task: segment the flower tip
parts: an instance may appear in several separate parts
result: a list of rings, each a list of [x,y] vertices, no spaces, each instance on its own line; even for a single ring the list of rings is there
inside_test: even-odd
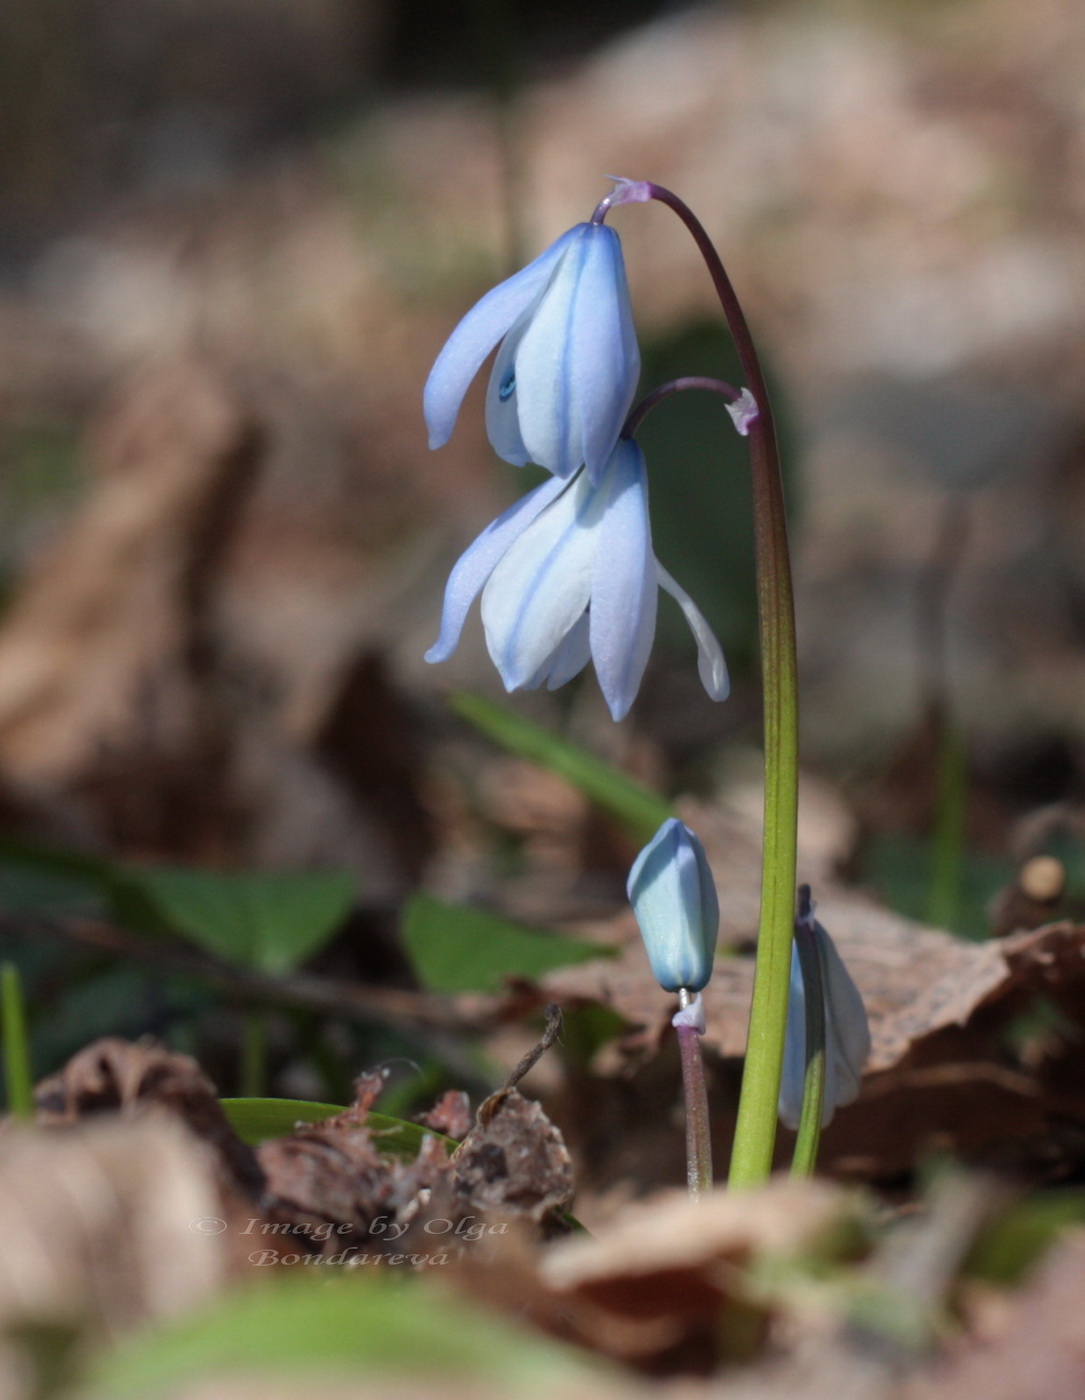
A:
[[[748,388],[743,388],[739,397],[735,402],[727,405],[727,410],[732,418],[738,433],[742,436],[747,436],[751,426],[760,418],[760,409],[755,398]]]
[[[645,181],[635,181],[621,176],[607,175],[606,178],[614,182],[616,188],[612,192],[609,198],[610,205],[614,206],[631,203],[642,203],[649,202],[652,198],[652,185]]]
[[[723,702],[730,696],[731,686],[728,670],[721,653],[718,657],[706,655],[703,659],[699,658],[699,672],[702,683],[710,699],[716,702]]]

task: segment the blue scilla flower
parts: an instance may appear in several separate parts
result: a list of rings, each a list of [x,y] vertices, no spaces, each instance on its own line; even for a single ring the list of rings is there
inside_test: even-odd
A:
[[[487,431],[498,456],[518,466],[533,462],[566,479],[586,464],[592,482],[600,480],[631,405],[639,377],[640,364],[620,242],[616,232],[603,223],[582,223],[567,232],[529,265],[485,295],[461,321],[438,356],[424,389],[424,409],[431,449],[442,446],[450,439],[465,392],[493,347],[502,341],[491,375],[486,406]]]
[[[821,1127],[827,1126],[837,1107],[851,1103],[859,1094],[863,1068],[871,1048],[869,1025],[862,997],[826,929],[813,918],[813,904],[808,901],[808,887],[802,887],[807,893],[795,938],[806,936],[815,939],[821,968],[825,1005],[825,1078]],[[778,1111],[782,1122],[792,1130],[798,1127],[802,1107],[806,1062],[806,996],[798,949],[793,945],[788,1013],[783,1068]]]
[[[628,877],[627,893],[644,941],[653,973],[664,990],[699,992],[707,983],[711,975],[719,928],[719,907],[715,885],[703,847],[694,832],[676,818],[667,819],[637,858]]]
[[[593,660],[603,693],[615,721],[625,716],[636,697],[654,637],[659,586],[676,598],[698,643],[700,676],[712,699],[724,700],[730,686],[721,647],[696,605],[654,558],[651,541],[644,456],[634,441],[622,439],[614,449],[597,486],[584,469],[569,483],[555,476],[519,500],[480,535],[457,562],[447,583],[439,638],[425,655],[429,662],[445,661],[457,647],[465,618],[476,596],[482,591],[482,617],[488,648],[507,690],[560,687]]]

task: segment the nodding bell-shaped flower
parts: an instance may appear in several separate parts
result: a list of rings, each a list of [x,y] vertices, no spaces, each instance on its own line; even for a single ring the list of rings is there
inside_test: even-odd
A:
[[[710,980],[719,930],[719,908],[715,884],[702,846],[695,833],[676,818],[667,819],[637,858],[628,877],[627,893],[646,947],[654,976],[665,991],[700,991]]]
[[[447,584],[439,638],[426,654],[427,662],[443,662],[455,651],[467,613],[481,590],[482,617],[489,652],[508,691],[563,685],[593,660],[603,693],[615,721],[625,717],[637,694],[654,638],[658,587],[666,589],[678,601],[698,644],[700,677],[712,699],[724,700],[730,687],[721,647],[695,604],[655,559],[651,542],[644,457],[635,442],[622,439],[614,449],[597,486],[584,469],[570,482],[554,477],[520,499],[481,534],[456,563]]]
[[[562,478],[569,478],[584,464],[593,483],[600,481],[630,407],[639,377],[640,363],[620,242],[615,231],[603,223],[582,223],[567,232],[529,265],[485,295],[461,321],[438,356],[424,389],[424,410],[431,448],[439,448],[450,439],[465,392],[495,344],[502,342],[490,378],[486,407],[487,432],[494,450],[504,460],[520,467],[532,461]]]
[[[815,939],[820,962],[825,1004],[825,1079],[821,1127],[828,1125],[837,1107],[854,1102],[860,1090],[863,1068],[871,1048],[869,1025],[862,997],[828,933],[814,917],[814,905],[805,886],[796,936]],[[789,1000],[783,1068],[778,1110],[781,1121],[791,1129],[799,1127],[806,1069],[806,997],[798,948],[793,943]]]

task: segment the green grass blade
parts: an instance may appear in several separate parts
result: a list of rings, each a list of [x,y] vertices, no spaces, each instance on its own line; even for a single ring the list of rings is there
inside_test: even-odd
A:
[[[13,1117],[29,1121],[34,1118],[33,1077],[24,1002],[18,969],[10,962],[0,967],[0,1019],[2,1023],[2,1041],[4,1064],[4,1077],[8,1109]]]
[[[552,734],[509,710],[475,694],[460,691],[450,697],[449,704],[456,714],[498,745],[560,775],[624,825],[639,842],[647,842],[673,813],[670,804],[659,795],[614,767],[577,746]]]

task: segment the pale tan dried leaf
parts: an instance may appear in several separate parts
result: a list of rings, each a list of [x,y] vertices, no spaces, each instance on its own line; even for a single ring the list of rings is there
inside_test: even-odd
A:
[[[761,1254],[792,1254],[800,1251],[854,1209],[853,1199],[830,1183],[775,1177],[759,1191],[736,1193],[718,1189],[697,1203],[685,1192],[667,1192],[627,1207],[598,1238],[574,1238],[554,1245],[540,1264],[543,1277],[552,1287],[562,1290],[596,1290],[618,1282],[631,1283],[653,1276],[685,1271],[698,1273],[707,1281],[718,1281],[726,1276],[727,1268]]]
[[[176,739],[194,723],[187,679],[195,619],[254,465],[257,436],[249,417],[214,373],[192,361],[179,361],[150,372],[123,389],[98,424],[91,452],[99,473],[88,498],[68,532],[37,563],[6,619],[0,639],[0,762],[7,773],[29,783],[73,778],[93,764],[103,746],[127,745],[146,722],[150,705],[158,739]]]
[[[226,1229],[209,1152],[180,1125],[167,1120],[127,1122],[109,1118],[60,1132],[6,1127],[0,1141],[0,1336],[29,1325],[69,1328],[90,1340],[117,1335],[140,1322],[174,1316],[209,1296],[223,1281],[228,1267]],[[29,1385],[29,1372],[13,1340],[0,1344],[0,1380],[20,1376]],[[3,1395],[21,1396],[21,1389],[3,1389]]]
[[[751,1286],[751,1263],[796,1256],[843,1222],[858,1219],[859,1200],[824,1182],[794,1182],[778,1177],[764,1189],[739,1196],[720,1190],[696,1204],[683,1192],[663,1193],[628,1208],[595,1238],[578,1237],[553,1247],[541,1260],[532,1258],[515,1237],[505,1242],[497,1258],[466,1272],[465,1280],[475,1293],[497,1305],[511,1295],[537,1326],[655,1375],[712,1371],[721,1361],[751,1358],[764,1343],[776,1305]]]
[[[1085,1307],[1085,1232],[1077,1232],[1063,1242],[1042,1267],[1040,1273],[1006,1311],[1002,1335],[961,1343],[931,1375],[911,1383],[902,1400],[1078,1400],[1085,1392],[1085,1329],[1081,1326]]]
[[[116,1037],[105,1037],[80,1050],[59,1072],[36,1085],[37,1122],[44,1126],[69,1126],[96,1114],[120,1112],[131,1116],[153,1110],[178,1117],[195,1135],[213,1148],[220,1184],[225,1193],[255,1200],[265,1189],[264,1177],[252,1148],[240,1140],[225,1115],[214,1086],[194,1059],[148,1040],[132,1044]]]
[[[623,1377],[619,1383],[600,1372],[583,1381],[541,1376],[538,1388],[525,1388],[522,1381],[514,1388],[498,1381],[466,1380],[444,1375],[436,1378],[431,1375],[403,1376],[369,1371],[350,1380],[327,1374],[323,1367],[320,1375],[305,1374],[293,1380],[260,1376],[213,1377],[170,1392],[170,1400],[298,1400],[301,1393],[312,1400],[436,1400],[513,1400],[611,1400],[639,1400],[650,1395],[661,1400],[660,1390]]]

